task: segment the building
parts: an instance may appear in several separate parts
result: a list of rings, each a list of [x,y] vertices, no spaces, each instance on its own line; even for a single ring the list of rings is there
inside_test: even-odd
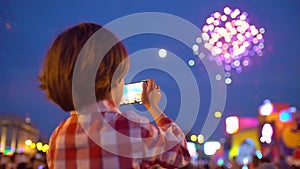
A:
[[[272,103],[268,100],[266,100],[263,105],[260,106],[258,110],[258,114],[257,118],[249,118],[233,116],[236,118],[228,117],[228,126],[226,122],[226,131],[229,135],[228,139],[230,144],[226,147],[228,150],[230,159],[234,157],[242,164],[247,164],[252,161],[252,156],[255,155],[260,158],[265,157],[270,159],[275,162],[279,162],[283,157],[291,156],[293,152],[299,147],[300,143],[300,112],[294,107],[290,107],[289,103]]]
[[[31,124],[31,121],[29,117],[25,118],[12,114],[4,113],[0,113],[0,152],[6,154],[11,154],[15,152],[23,152],[28,154],[32,154],[35,153],[35,149],[34,149],[29,146],[25,144],[26,140],[30,140],[33,142],[37,142],[39,138],[39,131],[36,127]]]

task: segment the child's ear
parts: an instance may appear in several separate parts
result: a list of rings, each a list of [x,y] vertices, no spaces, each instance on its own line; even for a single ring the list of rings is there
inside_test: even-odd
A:
[[[118,86],[119,86],[122,81],[122,79],[116,79],[112,81],[111,86],[113,88],[117,87]]]

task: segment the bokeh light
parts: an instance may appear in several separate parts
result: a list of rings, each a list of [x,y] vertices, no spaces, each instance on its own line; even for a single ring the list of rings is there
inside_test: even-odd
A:
[[[229,85],[230,84],[232,83],[232,79],[229,77],[225,79],[225,83]]]
[[[195,61],[193,60],[189,60],[188,62],[189,66],[194,66],[195,65]]]
[[[217,150],[221,148],[221,146],[220,142],[215,141],[211,141],[209,142],[205,142],[204,145],[204,153],[207,155],[213,155],[215,154]]]
[[[40,152],[42,150],[43,144],[41,142],[37,142],[39,143],[36,143],[36,147]]]
[[[260,141],[263,143],[266,142],[264,143],[270,144],[272,141],[273,131],[274,131],[272,126],[270,125],[272,124],[267,123],[263,125],[261,133]]]
[[[36,144],[35,143],[31,143],[30,148],[34,149],[36,146]]]
[[[292,120],[292,116],[291,112],[287,111],[282,111],[279,116],[279,118],[281,122],[288,122]]]
[[[28,139],[25,141],[25,144],[26,146],[30,146],[32,144],[32,140]]]
[[[256,152],[256,156],[260,159],[263,157],[261,151],[257,150]]]
[[[237,132],[239,128],[239,118],[236,116],[229,116],[231,117],[227,117],[225,121],[226,127],[226,132],[229,134],[233,134]]]
[[[269,116],[273,111],[273,105],[270,100],[266,99],[263,104],[263,106],[262,104],[259,108],[259,111],[260,115],[265,116]]]
[[[219,118],[223,115],[222,114],[220,111],[216,111],[215,113],[215,117],[218,118]]]
[[[202,32],[201,36],[203,41],[204,46],[210,53],[209,59],[215,61],[219,65],[223,65],[227,73],[234,70],[238,73],[242,73],[243,67],[249,66],[250,60],[254,55],[262,56],[264,47],[264,39],[263,35],[265,32],[265,28],[259,28],[249,22],[248,14],[238,9],[232,9],[229,7],[225,7],[222,12],[215,12],[210,15],[206,20],[206,24],[202,28]],[[230,84],[231,80],[227,79],[225,84]],[[199,39],[195,41],[199,41]]]
[[[197,136],[195,135],[191,135],[190,138],[190,140],[194,142],[197,141]]]
[[[204,144],[204,135],[200,134],[198,136],[198,143],[202,144],[203,142]]]
[[[217,166],[222,166],[224,164],[224,160],[222,159],[218,159],[217,164],[219,165]]]
[[[215,76],[216,80],[221,80],[222,78],[223,77],[219,74],[218,74]]]
[[[290,110],[291,113],[295,113],[297,111],[296,107],[291,107]]]
[[[158,53],[158,54],[161,58],[165,58],[167,55],[167,51],[164,49],[160,49]]]

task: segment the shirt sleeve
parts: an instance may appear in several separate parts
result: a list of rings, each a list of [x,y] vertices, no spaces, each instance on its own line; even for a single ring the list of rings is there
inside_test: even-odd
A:
[[[190,160],[190,156],[187,147],[185,136],[181,129],[177,126],[173,120],[162,114],[156,121],[157,127],[149,123],[146,125],[144,127],[142,135],[144,143],[146,147],[144,150],[147,157],[143,159],[143,165],[151,165],[158,164],[166,168],[178,168],[183,167],[189,164]]]

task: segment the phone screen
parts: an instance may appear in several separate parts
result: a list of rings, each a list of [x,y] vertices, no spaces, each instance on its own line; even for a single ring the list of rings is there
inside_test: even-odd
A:
[[[133,104],[137,104],[135,103],[142,104],[142,99],[143,83],[146,81],[139,81],[141,82],[137,82],[126,84],[124,86],[123,95],[121,100],[120,105]]]

